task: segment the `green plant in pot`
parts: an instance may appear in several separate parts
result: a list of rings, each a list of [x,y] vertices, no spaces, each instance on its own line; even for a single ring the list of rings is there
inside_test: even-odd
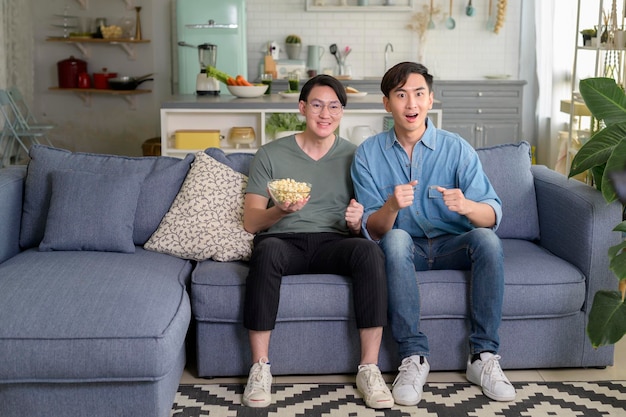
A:
[[[268,136],[275,139],[281,136],[286,132],[291,133],[299,132],[304,130],[306,126],[306,122],[300,119],[297,113],[272,113],[266,120],[265,131]]]
[[[572,177],[590,169],[596,188],[600,190],[605,200],[609,203],[619,199],[616,190],[624,186],[617,181],[624,181],[623,176],[626,169],[626,93],[612,78],[589,78],[580,81],[580,92],[595,121],[604,123],[580,149],[573,159],[569,176]],[[626,240],[622,239],[621,243],[608,249],[609,266],[619,281],[618,290],[602,290],[595,293],[587,327],[587,334],[594,347],[617,343],[626,332]],[[623,221],[612,230],[622,233],[626,232],[626,221]],[[619,197],[623,204],[626,198]]]
[[[583,46],[590,46],[591,44],[591,38],[595,38],[597,35],[597,30],[595,29],[585,29],[580,32],[582,36],[583,40]]]
[[[299,59],[301,51],[302,45],[301,38],[297,35],[291,34],[286,37],[285,42],[285,48],[287,55],[289,59]]]

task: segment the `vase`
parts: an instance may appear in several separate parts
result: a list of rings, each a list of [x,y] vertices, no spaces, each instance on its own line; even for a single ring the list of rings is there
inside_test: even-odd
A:
[[[286,44],[286,48],[285,48],[288,59],[293,59],[291,60],[299,59],[302,45],[298,43],[292,43],[290,44]]]
[[[138,7],[135,7],[136,12],[136,16],[135,35],[135,40],[141,40],[142,38],[141,28],[140,17],[140,13],[141,7],[137,6]]]

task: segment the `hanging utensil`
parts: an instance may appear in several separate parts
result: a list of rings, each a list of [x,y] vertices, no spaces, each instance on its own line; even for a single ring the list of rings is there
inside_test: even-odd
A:
[[[495,22],[492,11],[492,0],[489,0],[488,18],[486,26],[487,31],[494,31],[495,27]]]
[[[331,44],[329,48],[330,53],[335,57],[337,64],[341,63],[340,62],[340,60],[337,54],[338,50],[338,48],[336,44]]]
[[[472,16],[473,16],[475,12],[475,8],[472,5],[472,0],[469,0],[469,2],[466,8],[466,15],[471,17]]]
[[[453,6],[453,0],[450,0],[449,15],[448,19],[446,21],[446,28],[451,30],[455,28],[456,24],[456,23],[452,16]]]
[[[435,29],[435,25],[433,19],[432,20],[433,12],[433,0],[430,0],[430,12],[429,10],[430,18],[428,24],[428,29],[433,30],[431,29]]]

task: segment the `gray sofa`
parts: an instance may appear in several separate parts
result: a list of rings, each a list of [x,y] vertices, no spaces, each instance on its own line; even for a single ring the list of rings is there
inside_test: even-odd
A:
[[[143,249],[142,245],[156,228],[178,192],[193,158],[131,158],[73,153],[41,146],[31,148],[31,160],[28,170],[18,167],[0,170],[0,417],[139,416],[166,417],[170,415],[173,401],[186,361],[186,337],[191,316],[187,288],[193,264],[189,261]]]
[[[193,154],[182,160],[165,157],[132,158],[76,153],[35,145],[28,168],[0,169],[0,397],[0,416],[91,416],[168,416],[186,359],[186,341],[195,340],[198,374],[204,377],[246,375],[250,366],[247,333],[241,323],[247,262],[189,261],[143,248],[172,205],[194,160]],[[612,365],[613,347],[593,350],[585,337],[585,326],[591,298],[598,289],[617,285],[607,266],[607,248],[620,239],[611,229],[621,219],[621,206],[605,204],[597,190],[540,166],[530,166],[528,143],[479,150],[479,155],[504,204],[505,219],[499,231],[504,241],[506,278],[504,320],[501,329],[503,367],[512,368],[579,367]],[[273,374],[355,373],[359,358],[358,336],[354,323],[349,279],[331,274],[284,277],[278,323],[272,337],[271,352]],[[464,369],[467,332],[466,272],[460,271],[434,271],[420,275],[424,300],[423,325],[431,341],[433,369]],[[220,149],[207,149],[208,155],[245,173],[252,155],[243,153],[226,155]],[[398,364],[394,342],[386,331],[380,364],[383,371],[394,371]]]
[[[505,254],[505,294],[502,325],[500,330],[502,366],[508,368],[601,367],[613,364],[613,347],[605,347],[594,350],[586,338],[585,328],[592,298],[598,289],[616,288],[617,281],[608,268],[607,249],[621,238],[612,229],[621,219],[621,205],[607,205],[598,191],[576,180],[570,180],[544,166],[531,166],[529,143],[522,142],[477,150],[484,168],[503,202],[503,221],[497,233],[502,238]],[[273,375],[297,374],[355,373],[359,358],[359,341],[354,320],[349,280],[344,277],[329,275],[284,276],[276,328],[272,334],[270,357]],[[247,334],[242,325],[242,306],[247,267],[245,262],[216,262],[209,260],[200,263],[193,271],[191,283],[192,311],[196,322],[198,374],[202,377],[211,377],[247,374],[250,364]],[[430,271],[419,273],[422,299],[423,329],[429,337],[431,352],[430,364],[433,370],[464,370],[468,352],[467,287],[468,272],[464,271]],[[389,331],[385,331],[379,366],[383,372],[395,372],[399,363],[394,342]],[[226,155],[218,149],[208,149],[209,155],[246,174],[251,155],[239,154]]]

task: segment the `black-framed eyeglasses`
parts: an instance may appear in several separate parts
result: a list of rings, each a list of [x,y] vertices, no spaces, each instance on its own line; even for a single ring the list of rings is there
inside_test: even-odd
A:
[[[330,115],[337,115],[341,113],[343,109],[343,107],[340,102],[332,102],[325,104],[320,101],[315,100],[307,103],[309,105],[310,109],[313,114],[320,114],[326,106]]]

